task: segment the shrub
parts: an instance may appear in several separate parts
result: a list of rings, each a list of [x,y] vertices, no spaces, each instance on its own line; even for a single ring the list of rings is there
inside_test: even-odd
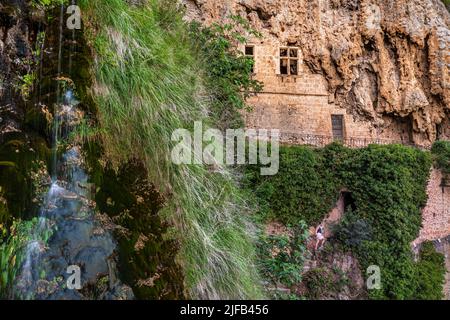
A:
[[[415,298],[423,300],[436,300],[444,298],[443,293],[442,286],[445,282],[445,274],[446,270],[445,265],[445,259],[444,255],[436,252],[434,245],[430,242],[426,242],[422,244],[420,252],[420,259],[417,265],[417,286]]]
[[[261,235],[258,247],[260,261],[260,265],[262,273],[266,278],[270,279],[272,283],[276,285],[280,283],[289,287],[301,281],[301,276],[306,250],[306,241],[308,237],[308,230],[305,222],[300,222],[292,227],[288,227],[286,233],[281,235]]]
[[[319,299],[324,297],[329,294],[335,290],[335,280],[331,270],[323,268],[314,268],[305,273],[302,282],[307,290],[306,298],[313,299]]]
[[[344,245],[345,248],[350,249],[356,248],[361,245],[363,241],[370,241],[372,237],[372,233],[370,224],[366,220],[359,217],[350,210],[346,212],[343,218],[340,223],[335,226],[334,230],[334,238]]]
[[[450,175],[450,141],[436,141],[433,145],[431,151],[437,168],[441,169],[444,174]]]
[[[354,150],[348,160],[342,162],[341,175],[343,182],[351,191],[357,208],[354,213],[358,218],[366,221],[371,227],[372,239],[361,241],[355,250],[364,270],[371,265],[377,265],[381,267],[382,285],[382,290],[371,290],[369,293],[372,298],[380,298],[407,299],[413,297],[416,287],[415,268],[410,247],[410,243],[417,237],[421,226],[421,209],[426,203],[426,186],[432,159],[428,153],[416,149],[398,145],[380,146],[373,145],[360,150]]]

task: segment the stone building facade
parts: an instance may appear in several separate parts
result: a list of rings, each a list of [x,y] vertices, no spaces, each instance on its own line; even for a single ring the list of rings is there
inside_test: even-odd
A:
[[[323,145],[333,140],[333,123],[338,127],[334,132],[342,136],[350,146],[363,146],[369,143],[410,143],[428,147],[437,139],[450,139],[450,94],[449,77],[450,15],[441,1],[404,0],[390,1],[367,0],[353,1],[319,0],[279,0],[275,1],[259,0],[179,0],[185,9],[186,20],[196,20],[205,25],[228,23],[230,15],[237,15],[247,21],[252,28],[261,34],[261,38],[251,39],[245,30],[240,30],[254,47],[253,54],[255,61],[255,78],[265,83],[265,91],[248,100],[254,110],[246,114],[247,126],[253,128],[281,129],[284,142]],[[296,74],[282,74],[281,49],[290,46],[298,48]],[[290,55],[287,59],[290,67]]]
[[[247,127],[254,129],[279,129],[283,143],[322,145],[328,144],[335,139],[342,139],[347,145],[356,147],[374,143],[384,144],[395,143],[412,144],[411,129],[407,122],[393,122],[391,127],[377,128],[373,122],[349,113],[345,107],[338,106],[330,100],[327,81],[322,74],[312,73],[303,61],[302,49],[288,43],[279,43],[278,41],[265,39],[257,39],[250,42],[240,48],[246,55],[254,60],[254,79],[261,81],[264,85],[263,91],[250,97],[247,102],[251,106],[251,110],[244,113]]]

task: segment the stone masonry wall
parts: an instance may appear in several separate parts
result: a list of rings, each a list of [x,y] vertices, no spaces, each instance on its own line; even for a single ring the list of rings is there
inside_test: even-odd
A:
[[[417,254],[421,243],[425,241],[433,241],[434,244],[438,252],[444,254],[447,271],[446,271],[444,290],[445,299],[450,300],[450,187],[442,187],[442,175],[441,170],[433,169],[431,173],[427,189],[428,199],[426,207],[422,210],[422,228],[418,237],[413,243],[413,251]]]
[[[422,228],[419,236],[414,243],[419,243],[428,240],[436,240],[444,238],[450,235],[450,187],[441,187],[442,179],[442,173],[438,170],[433,168],[430,178],[429,183],[427,188],[428,200],[427,204],[422,213]]]

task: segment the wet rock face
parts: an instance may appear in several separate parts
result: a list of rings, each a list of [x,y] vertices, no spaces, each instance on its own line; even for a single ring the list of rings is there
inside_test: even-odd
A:
[[[17,88],[20,84],[20,77],[30,72],[32,68],[28,62],[32,60],[32,39],[34,31],[33,25],[30,21],[31,15],[29,8],[25,1],[5,0],[0,5],[0,108],[0,133],[8,132],[20,130],[21,124],[21,120],[24,114],[24,102]]]
[[[54,183],[48,193],[46,201],[41,210],[40,228],[43,230],[48,229],[52,234],[46,244],[36,241],[29,244],[27,250],[27,257],[22,272],[18,278],[14,293],[17,298],[50,300],[57,299],[133,299],[133,294],[130,288],[121,284],[116,273],[116,243],[112,236],[113,224],[98,217],[95,212],[95,203],[90,200],[85,188],[80,187],[80,183],[86,184],[88,176],[80,169],[73,181],[59,181]],[[80,280],[81,290],[75,290],[68,287],[67,283],[70,283],[70,277],[73,273],[69,268],[77,265],[80,271]],[[106,279],[106,284],[101,286],[102,279]]]
[[[31,172],[37,161],[46,161],[50,152],[45,135],[37,134],[34,130],[27,128],[26,119],[27,112],[33,110],[34,106],[26,102],[20,91],[24,76],[33,72],[35,67],[35,61],[32,53],[42,17],[30,8],[29,1],[15,0],[5,0],[0,2],[0,161],[9,165],[0,165],[0,196],[4,198],[8,213],[2,216],[0,223],[9,224],[12,216],[17,217],[28,217],[34,214],[36,210],[32,200],[34,190]]]
[[[326,0],[322,1],[290,0],[267,1],[263,0],[227,1],[201,0],[182,0],[187,9],[187,18],[199,20],[209,24],[213,22],[222,22],[227,15],[238,14],[248,19],[256,29],[262,32],[264,38],[274,38],[282,43],[300,46],[304,61],[311,71],[323,74],[328,83],[330,100],[346,108],[356,116],[370,120],[379,127],[387,126],[395,119],[406,119],[411,122],[415,142],[420,144],[440,138],[450,138],[450,69],[450,15],[441,0]]]
[[[122,284],[117,273],[117,244],[113,236],[114,224],[97,213],[92,193],[95,189],[85,171],[84,160],[80,145],[67,141],[68,136],[76,127],[89,109],[85,93],[90,84],[88,69],[90,56],[81,32],[74,33],[65,29],[60,34],[60,7],[50,13],[54,18],[52,23],[48,25],[45,12],[37,12],[29,6],[30,1],[8,0],[0,3],[0,162],[0,198],[2,205],[6,202],[9,210],[7,220],[29,213],[25,218],[38,215],[39,223],[32,230],[25,254],[25,260],[17,274],[11,296],[26,299],[134,299],[131,288]],[[48,179],[44,179],[41,201],[33,179],[34,162],[38,160],[44,160],[39,168]],[[67,285],[67,281],[72,274],[68,268],[75,266],[80,268],[82,290],[71,290]],[[36,80],[31,84],[28,97],[23,94],[22,86],[25,75],[34,75]],[[29,212],[28,207],[34,196],[33,206],[39,212]],[[39,42],[41,56],[36,56],[36,47]],[[38,34],[45,34],[41,44],[38,40]],[[27,205],[16,205],[24,199]],[[73,97],[76,86],[77,98]]]
[[[316,260],[307,260],[304,267],[303,280],[296,289],[298,294],[312,299],[327,300],[354,300],[367,299],[367,293],[362,271],[358,260],[350,253],[345,253],[335,247],[328,247],[327,251],[323,249],[316,256]]]
[[[117,226],[115,230],[115,237],[118,243],[118,268],[122,282],[131,287],[136,298],[145,300],[178,299],[186,299],[184,284],[184,275],[176,259],[180,246],[179,242],[173,237],[169,236],[171,224],[162,217],[160,211],[165,204],[165,199],[148,180],[145,168],[139,161],[133,161],[121,167],[117,172],[108,166],[102,171],[97,163],[100,157],[92,154],[91,169],[101,175],[95,199],[98,209],[112,220]]]
[[[66,210],[66,205],[62,203],[54,212],[55,229],[54,234],[47,244],[48,249],[40,256],[40,268],[34,270],[34,281],[31,286],[36,286],[32,289],[36,294],[34,299],[133,299],[133,294],[130,288],[121,284],[116,273],[116,244],[109,229],[98,221],[93,212],[93,208],[82,207],[86,212],[90,212],[86,216],[82,215],[83,210],[76,210],[65,216],[60,214],[62,210]],[[69,266],[79,266],[81,273],[81,284],[83,288],[81,291],[67,289],[66,282],[72,274],[67,272]],[[101,285],[102,279],[106,279],[106,284]],[[40,270],[46,270],[43,277]]]

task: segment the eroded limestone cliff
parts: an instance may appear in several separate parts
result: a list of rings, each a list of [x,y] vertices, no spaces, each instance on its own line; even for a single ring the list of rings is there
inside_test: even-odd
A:
[[[248,19],[264,38],[275,38],[281,43],[297,46],[301,48],[304,62],[312,72],[323,74],[328,83],[330,101],[345,108],[355,116],[369,120],[377,127],[386,128],[398,121],[407,121],[412,129],[412,139],[419,144],[428,144],[438,138],[448,139],[450,135],[450,50],[450,15],[441,0],[263,0],[239,0],[227,1],[205,0],[182,0],[187,18],[202,21],[206,24],[222,21],[231,14],[238,14]]]

